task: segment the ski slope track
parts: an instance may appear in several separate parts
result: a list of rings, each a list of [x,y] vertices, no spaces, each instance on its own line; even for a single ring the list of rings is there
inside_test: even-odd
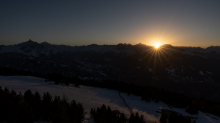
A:
[[[91,108],[95,108],[99,107],[103,104],[110,106],[113,110],[116,109],[124,113],[128,118],[130,115],[130,108],[134,114],[135,113],[138,112],[143,115],[147,123],[155,123],[153,122],[159,123],[160,114],[156,112],[160,109],[169,109],[181,113],[185,116],[190,116],[197,117],[196,122],[199,123],[220,123],[220,117],[205,113],[200,112],[196,115],[191,115],[185,112],[185,109],[175,108],[170,109],[167,105],[161,102],[157,103],[151,102],[146,102],[141,100],[141,97],[132,95],[129,95],[125,93],[120,93],[120,95],[118,91],[102,88],[98,88],[85,86],[74,87],[74,85],[67,86],[63,85],[56,85],[52,83],[54,82],[49,82],[45,83],[45,79],[35,77],[27,76],[0,76],[0,85],[3,89],[6,87],[11,90],[15,90],[17,93],[21,92],[23,93],[29,89],[33,92],[38,91],[42,96],[44,92],[49,92],[53,96],[57,95],[58,96],[67,98],[69,102],[70,101],[74,100],[78,102],[82,103],[86,113],[85,117],[84,122],[88,123],[92,123],[94,121],[90,117],[89,113]],[[129,105],[129,110],[128,108]]]

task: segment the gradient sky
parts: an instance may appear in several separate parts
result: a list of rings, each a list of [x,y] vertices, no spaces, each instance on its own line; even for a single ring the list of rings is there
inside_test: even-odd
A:
[[[7,45],[20,43],[31,39],[38,42],[46,41],[53,44],[77,45],[100,44],[108,44],[129,43],[133,44],[142,43],[150,45],[157,41],[161,43],[168,43],[175,46],[197,46],[206,47],[212,45],[220,45],[220,0],[171,0],[173,1],[165,0],[108,0],[110,1],[104,0],[78,0],[76,1],[70,0],[15,0],[0,0],[0,44]]]

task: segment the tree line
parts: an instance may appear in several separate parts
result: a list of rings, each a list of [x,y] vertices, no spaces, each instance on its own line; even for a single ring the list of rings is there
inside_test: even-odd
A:
[[[133,113],[132,113],[129,118],[126,118],[125,114],[120,112],[121,111],[115,110],[110,110],[112,109],[108,106],[107,108],[104,104],[99,108],[100,107],[96,108],[98,109],[92,108],[90,112],[90,116],[93,120],[94,118],[94,122],[99,123],[145,123],[144,118],[144,116],[143,115],[139,115],[138,112],[134,115]]]
[[[79,103],[77,104],[73,99],[69,104],[65,98],[61,98],[58,96],[52,97],[48,92],[43,94],[43,96],[41,96],[38,92],[32,93],[31,90],[27,90],[24,94],[21,94],[21,91],[18,95],[14,90],[9,91],[7,88],[3,89],[0,86],[0,110],[1,108],[0,117],[0,122],[15,123],[33,123],[36,121],[50,121],[53,123],[81,123],[83,120],[85,114],[84,111],[83,105]]]
[[[197,122],[193,119],[197,119],[196,118],[188,116],[184,116],[180,113],[178,113],[172,110],[165,109],[161,109],[161,112],[160,123],[195,123]]]

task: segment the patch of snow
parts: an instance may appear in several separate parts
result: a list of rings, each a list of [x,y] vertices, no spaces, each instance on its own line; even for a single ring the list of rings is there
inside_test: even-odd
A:
[[[167,71],[171,73],[175,73],[175,69],[170,69],[166,68]]]
[[[210,74],[211,76],[212,74],[212,72],[206,71],[206,73]]]
[[[201,71],[198,72],[202,75],[203,75],[205,74]]]
[[[110,61],[110,58],[105,58],[105,61]]]
[[[89,79],[89,77],[81,77],[79,76],[77,77],[83,80]]]
[[[171,73],[171,76],[177,76],[178,77],[175,73],[175,69],[170,69],[166,68],[166,70],[167,70],[170,75]]]
[[[108,76],[102,72],[104,71],[98,71],[98,73],[104,76]]]
[[[68,67],[68,65],[63,65],[61,64],[62,67]]]

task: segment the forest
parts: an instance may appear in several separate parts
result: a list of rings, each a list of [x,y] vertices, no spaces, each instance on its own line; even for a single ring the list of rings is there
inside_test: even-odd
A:
[[[1,110],[0,115],[0,122],[15,123],[22,123],[20,122],[27,123],[32,123],[35,121],[51,121],[54,123],[65,123],[69,122],[78,123],[82,122],[84,117],[84,109],[82,105],[83,104],[78,103],[78,105],[73,99],[69,104],[65,98],[61,98],[58,96],[52,97],[48,92],[43,94],[43,96],[41,96],[38,92],[32,93],[31,90],[27,90],[24,94],[19,93],[18,95],[14,90],[10,90],[6,88],[4,90],[0,87],[0,101],[1,99],[0,106]]]

